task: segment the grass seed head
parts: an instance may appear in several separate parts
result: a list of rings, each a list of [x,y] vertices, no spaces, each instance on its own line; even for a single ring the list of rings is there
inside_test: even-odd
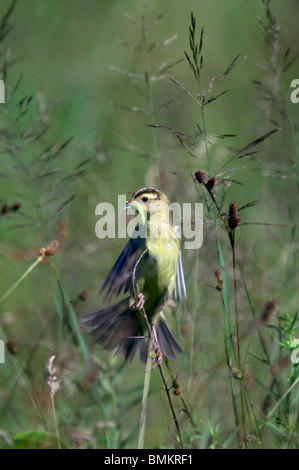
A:
[[[230,229],[233,230],[238,226],[240,225],[240,218],[238,217],[238,213],[236,205],[233,203],[231,203],[229,207],[229,209],[228,224]]]
[[[55,254],[59,246],[59,241],[57,240],[55,240],[49,244],[46,248],[45,251],[45,255],[47,256],[51,256]]]
[[[211,177],[213,178],[210,178],[206,184],[206,188],[210,191],[213,189],[216,181],[215,177]]]
[[[1,215],[5,215],[9,212],[9,208],[8,204],[5,203],[2,207],[1,211]]]
[[[6,346],[9,352],[13,355],[17,355],[19,352],[19,347],[17,343],[14,340],[10,339],[9,339],[6,344]]]
[[[11,206],[10,210],[15,212],[17,211],[21,208],[22,204],[21,202],[17,202],[15,203]]]
[[[197,181],[201,184],[205,184],[206,180],[206,176],[205,173],[204,173],[200,171],[196,171],[195,173],[195,177]]]
[[[51,395],[53,395],[57,392],[60,387],[60,381],[57,375],[57,370],[55,366],[54,365],[55,355],[54,355],[52,356],[51,356],[47,364],[48,376],[47,384],[49,385],[51,391]]]
[[[89,295],[89,292],[87,290],[83,290],[78,296],[78,299],[82,301],[86,301]]]
[[[276,309],[277,305],[277,302],[275,301],[268,301],[264,306],[260,319],[260,323],[265,324],[267,324],[271,319],[272,315]]]

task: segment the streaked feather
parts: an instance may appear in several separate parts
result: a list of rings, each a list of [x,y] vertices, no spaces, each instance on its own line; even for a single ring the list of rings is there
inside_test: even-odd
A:
[[[177,301],[182,299],[182,295],[187,300],[187,296],[185,282],[183,268],[181,252],[180,250],[177,266],[176,278],[174,288],[174,299]]]
[[[138,312],[130,310],[130,297],[128,297],[117,304],[91,314],[85,316],[82,321],[84,325],[92,329],[91,334],[95,339],[98,344],[103,345],[105,350],[112,350],[117,348],[115,355],[123,354],[126,359],[131,362],[136,352],[139,348],[144,338]]]
[[[176,357],[175,353],[181,353],[183,352],[180,346],[172,334],[168,327],[166,323],[163,319],[160,319],[157,328],[157,336],[160,347],[167,357],[171,358],[175,358]]]
[[[132,275],[134,267],[138,259],[144,250],[145,243],[143,238],[130,238],[125,247],[112,268],[105,281],[100,291],[101,294],[107,287],[106,297],[110,300],[113,296],[117,297],[124,288],[124,293],[126,293],[132,289]]]

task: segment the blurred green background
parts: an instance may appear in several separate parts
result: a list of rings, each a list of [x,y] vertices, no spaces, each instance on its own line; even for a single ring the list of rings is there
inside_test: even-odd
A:
[[[298,307],[298,236],[298,106],[290,102],[290,82],[299,75],[297,61],[287,66],[297,52],[299,6],[296,0],[273,1],[268,4],[276,15],[279,32],[266,43],[258,17],[267,24],[267,15],[259,0],[122,1],[78,0],[22,0],[17,3],[7,22],[13,27],[1,41],[1,61],[7,96],[6,104],[1,106],[1,138],[0,201],[2,205],[0,252],[1,298],[36,259],[40,249],[56,238],[61,244],[51,262],[40,263],[0,305],[0,336],[18,346],[18,355],[7,352],[5,364],[0,364],[0,427],[3,434],[1,445],[12,445],[13,436],[28,430],[53,432],[67,447],[136,447],[145,367],[136,358],[132,366],[95,346],[80,324],[80,317],[99,308],[103,301],[98,296],[98,291],[124,244],[124,240],[99,240],[95,234],[95,208],[101,201],[116,204],[119,193],[127,195],[145,186],[160,187],[173,202],[205,202],[204,242],[201,250],[184,252],[183,258],[189,302],[188,307],[180,306],[169,322],[184,345],[186,355],[171,365],[197,418],[196,427],[190,424],[177,397],[176,405],[187,445],[191,447],[237,447],[229,384],[229,373],[225,361],[221,296],[216,290],[214,270],[219,268],[215,238],[215,220],[211,215],[201,187],[195,185],[191,177],[197,169],[208,173],[204,141],[197,134],[197,123],[202,128],[202,116],[198,105],[165,75],[170,74],[196,97],[194,77],[183,52],[189,50],[188,30],[192,10],[197,21],[197,41],[204,25],[201,89],[207,91],[214,76],[215,94],[229,90],[206,108],[205,119],[211,175],[219,182],[215,194],[225,213],[232,201],[239,208],[257,199],[258,204],[241,212],[241,222],[270,223],[286,226],[244,225],[235,233],[241,271],[236,274],[240,332],[247,331],[254,320],[252,312],[260,316],[266,301],[277,301],[277,310],[272,326],[266,330],[265,340],[271,363],[263,362],[249,353],[263,357],[258,333],[243,337],[243,377],[253,377],[250,403],[255,411],[248,420],[248,430],[267,447],[287,446],[286,442],[297,443],[294,423],[298,414],[297,391],[285,422],[285,410],[259,434],[256,421],[266,419],[262,403],[269,396],[273,407],[287,390],[291,364],[282,369],[280,393],[271,389],[272,368],[284,357],[277,341],[283,341],[282,333],[276,334],[283,322],[278,317],[283,311],[293,317]],[[157,370],[152,374],[145,439],[145,447],[175,447],[171,418]],[[238,150],[272,130],[281,129],[251,151],[260,151],[251,158],[233,159],[224,169],[240,168],[231,174],[221,175],[220,167]],[[56,428],[46,376],[46,365],[51,355],[55,355],[61,385],[55,396]],[[228,295],[232,316],[234,311],[234,290],[230,247],[223,231],[218,227],[228,275]],[[193,158],[174,135],[166,129],[153,129],[147,125],[153,123],[181,130],[191,136]],[[23,116],[19,114],[21,99],[33,96]],[[0,12],[1,18],[11,5],[11,1],[1,0]],[[6,204],[10,207],[17,202],[23,204],[18,211],[2,212]],[[238,53],[239,57],[230,73],[217,83]],[[242,183],[223,185],[220,181],[225,175]],[[88,297],[84,302],[77,296],[88,290]],[[214,137],[233,133],[236,137],[222,139]],[[56,155],[57,148],[72,138]],[[252,439],[250,446],[261,446]]]

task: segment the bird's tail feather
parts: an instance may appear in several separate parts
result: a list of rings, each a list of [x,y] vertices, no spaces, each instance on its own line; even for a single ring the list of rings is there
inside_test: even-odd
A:
[[[170,358],[175,358],[176,354],[174,353],[181,353],[183,352],[180,346],[172,334],[163,318],[161,318],[157,326],[156,333],[157,331],[157,337],[159,345],[165,355]]]
[[[92,329],[91,334],[99,344],[103,345],[105,350],[111,350],[116,349],[116,355],[123,355],[125,359],[131,362],[140,346],[144,342],[142,330],[140,321],[136,313],[130,309],[130,298],[128,297],[115,305],[85,316],[83,319],[83,324]]]
[[[82,321],[85,326],[92,329],[91,334],[95,339],[97,343],[103,345],[105,350],[111,350],[116,349],[116,355],[123,355],[125,359],[131,363],[138,350],[140,360],[145,363],[147,362],[148,352],[148,340],[145,338],[138,312],[135,311],[130,308],[130,297],[127,298],[116,304],[91,314],[84,316]],[[163,318],[160,318],[156,327],[157,337],[161,350],[167,357],[172,358],[176,357],[175,353],[183,353],[182,349],[172,334]]]

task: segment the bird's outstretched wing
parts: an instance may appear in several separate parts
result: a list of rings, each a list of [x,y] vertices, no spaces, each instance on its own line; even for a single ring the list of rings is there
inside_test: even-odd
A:
[[[133,288],[133,272],[135,265],[145,249],[145,244],[144,239],[137,237],[139,238],[130,238],[125,247],[112,268],[100,291],[101,292],[107,289],[106,296],[110,299],[114,296],[118,296],[123,289],[125,293]]]

